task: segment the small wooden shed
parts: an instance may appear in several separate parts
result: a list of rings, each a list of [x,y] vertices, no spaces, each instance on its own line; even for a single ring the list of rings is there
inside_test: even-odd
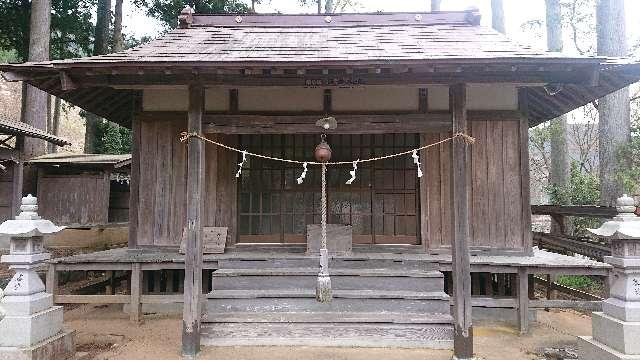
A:
[[[131,154],[116,155],[104,154],[79,154],[57,153],[45,155],[31,159],[28,163],[37,169],[37,185],[41,216],[66,226],[79,227],[101,226],[107,224],[127,222],[129,209],[129,176],[131,160]]]
[[[25,137],[29,137],[49,142],[59,146],[64,146],[72,144],[66,140],[47,133],[39,129],[17,120],[10,119],[4,115],[0,114],[0,222],[7,220],[16,214],[21,202],[23,179],[23,158],[22,149]]]

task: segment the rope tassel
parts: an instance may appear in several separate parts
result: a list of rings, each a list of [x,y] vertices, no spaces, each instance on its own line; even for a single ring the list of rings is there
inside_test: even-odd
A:
[[[413,150],[412,152],[412,156],[414,164],[417,166],[417,177],[420,178],[423,176],[423,173],[421,169],[421,165],[418,153],[417,154],[417,150]]]
[[[299,185],[302,184],[307,174],[307,170],[308,164],[309,163],[305,162],[303,164],[303,171],[300,176],[300,177],[297,178],[297,182]]]
[[[346,185],[350,185],[355,181],[356,177],[356,172],[358,168],[358,166],[357,165],[360,160],[359,159],[353,162],[353,171],[352,169],[349,173],[351,177],[351,178],[346,181]]]
[[[245,150],[243,151],[242,152],[242,161],[238,164],[239,166],[238,170],[236,174],[236,178],[239,178],[242,172],[242,169],[247,159],[247,151]]]

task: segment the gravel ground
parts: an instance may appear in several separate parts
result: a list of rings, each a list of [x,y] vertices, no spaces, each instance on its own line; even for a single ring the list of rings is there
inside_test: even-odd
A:
[[[89,352],[89,359],[116,359],[128,360],[147,359],[160,360],[179,359],[181,320],[175,317],[146,316],[143,324],[139,326],[132,326],[127,317],[117,306],[81,306],[65,312],[65,323],[68,328],[77,330],[76,340],[78,351]],[[546,359],[542,354],[549,349],[575,349],[576,335],[590,335],[590,317],[571,311],[540,311],[538,315],[539,323],[533,327],[529,335],[519,337],[515,329],[506,326],[485,324],[477,325],[475,329],[475,340],[477,360],[519,360],[523,359],[532,360]],[[303,359],[308,360],[369,360],[374,359],[397,360],[451,359],[451,351],[414,350],[406,349],[328,348],[298,347],[228,347],[220,348],[206,347],[198,359],[223,359],[246,360],[252,359],[275,360]]]

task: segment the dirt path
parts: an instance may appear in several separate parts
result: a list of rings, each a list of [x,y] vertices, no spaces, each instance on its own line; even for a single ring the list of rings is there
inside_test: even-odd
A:
[[[76,341],[79,350],[91,353],[90,359],[155,360],[180,359],[179,353],[181,331],[179,318],[171,317],[147,316],[142,326],[133,326],[128,320],[128,316],[124,314],[116,307],[83,306],[69,311],[65,314],[65,323],[68,328],[77,330]],[[503,326],[478,326],[475,330],[475,342],[478,359],[491,360],[504,360],[545,359],[539,355],[546,348],[575,347],[575,335],[590,335],[590,317],[571,311],[561,311],[545,312],[541,311],[538,315],[539,322],[527,336],[518,336],[514,328]],[[245,360],[253,359],[272,360],[291,360],[295,359],[316,360],[370,360],[375,359],[402,360],[446,360],[451,359],[451,351],[414,350],[406,349],[327,348],[300,347],[225,347],[221,348],[205,348],[199,359],[222,359]]]

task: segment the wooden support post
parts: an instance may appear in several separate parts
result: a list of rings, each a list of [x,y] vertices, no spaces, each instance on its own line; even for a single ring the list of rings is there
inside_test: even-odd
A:
[[[56,269],[55,264],[51,263],[50,262],[46,276],[46,292],[51,294],[54,295],[54,303],[55,301],[55,296],[57,293],[58,282],[58,278]]]
[[[107,284],[105,288],[105,294],[108,295],[114,295],[115,293],[115,286],[116,288],[115,279],[115,272],[111,270],[105,272],[105,276],[107,281]]]
[[[132,263],[132,266],[130,280],[130,320],[137,324],[141,323],[142,319],[141,299],[142,277],[141,263]]]
[[[520,334],[522,335],[526,334],[528,330],[529,310],[529,288],[528,269],[525,267],[520,267],[518,270],[518,289],[517,293],[518,299],[518,319]]]
[[[182,344],[182,355],[192,357],[197,355],[200,350],[200,331],[202,288],[202,221],[203,205],[202,196],[204,181],[204,144],[200,139],[190,138],[188,145],[187,182],[187,234],[185,262],[184,298]],[[188,132],[202,134],[202,120],[204,109],[204,87],[200,84],[190,84],[189,89],[188,122]]]
[[[454,298],[454,358],[459,359],[471,359],[473,355],[473,341],[470,264],[468,242],[469,234],[468,179],[467,175],[468,145],[463,138],[458,137],[452,142],[451,163],[451,183],[452,215],[451,219],[453,232],[452,261],[453,294]],[[467,133],[466,84],[457,84],[450,87],[450,98],[453,126],[453,132]]]

